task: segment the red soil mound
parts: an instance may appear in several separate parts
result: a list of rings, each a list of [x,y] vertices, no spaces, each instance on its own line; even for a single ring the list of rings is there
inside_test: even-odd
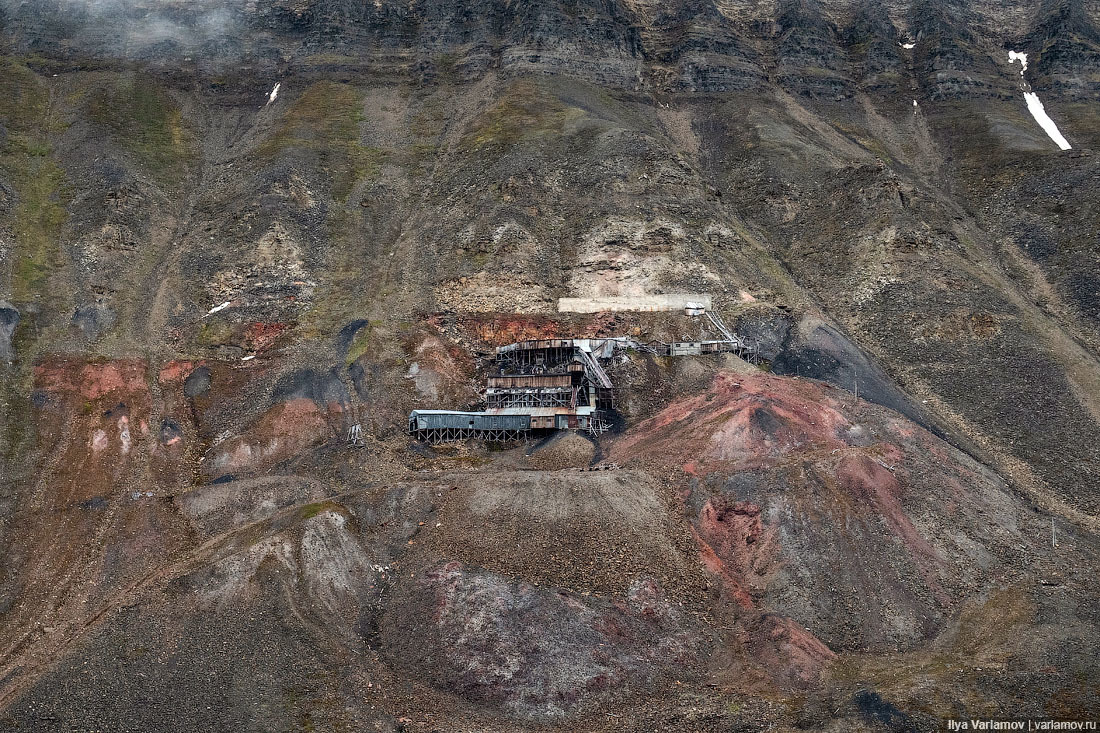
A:
[[[706,393],[678,400],[656,415],[638,425],[613,446],[612,458],[621,462],[643,457],[681,456],[691,458],[686,467],[692,472],[696,463],[764,461],[798,450],[828,450],[845,446],[844,433],[850,426],[833,391],[818,383],[764,375],[749,375],[721,372]]]
[[[830,649],[909,648],[934,634],[964,599],[995,584],[1008,565],[1025,563],[1037,540],[1019,524],[1018,502],[1001,480],[963,454],[889,409],[870,404],[819,382],[758,374],[720,373],[704,393],[680,399],[620,437],[610,448],[611,459],[626,466],[633,460],[667,472],[682,471],[684,501],[703,563],[718,582],[724,606],[742,628],[754,612],[775,612],[789,620],[772,628],[811,629]],[[795,683],[816,666],[806,661],[825,657],[812,633],[797,631],[813,639],[747,647],[783,655],[783,661],[758,659],[773,678]]]

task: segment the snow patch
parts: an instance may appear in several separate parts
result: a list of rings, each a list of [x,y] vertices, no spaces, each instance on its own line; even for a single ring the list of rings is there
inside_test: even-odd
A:
[[[208,315],[216,313],[229,307],[231,303],[230,301],[226,301],[210,309],[207,314]]]
[[[277,82],[274,86],[270,93],[268,98],[267,105],[273,104],[276,100],[281,87],[281,83]]]
[[[898,45],[904,49],[909,50],[915,47],[915,43],[913,42],[907,42],[905,43],[898,43],[900,44]]]
[[[1036,121],[1061,150],[1068,150],[1072,147],[1058,129],[1056,125],[1046,112],[1044,106],[1035,93],[1030,91],[1025,91],[1024,95],[1028,110]],[[1027,53],[1009,50],[1008,55],[1009,64],[1019,61],[1021,65],[1021,73],[1022,77],[1028,68]],[[1021,88],[1025,90],[1030,88],[1026,81],[1021,81]]]
[[[1008,56],[1010,64],[1018,60],[1021,62],[1021,74],[1022,76],[1027,69],[1027,54],[1010,50]]]
[[[1047,114],[1042,103],[1034,92],[1025,92],[1024,96],[1027,103],[1028,110],[1039,124],[1053,141],[1058,145],[1061,150],[1066,150],[1071,149],[1071,146],[1058,129],[1055,123]]]
[[[912,101],[914,107],[918,107],[919,106],[917,100],[914,99],[913,102]]]

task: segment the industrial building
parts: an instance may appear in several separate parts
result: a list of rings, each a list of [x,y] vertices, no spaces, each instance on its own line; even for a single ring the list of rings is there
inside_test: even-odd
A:
[[[487,408],[483,411],[415,410],[409,415],[409,433],[423,442],[436,443],[477,437],[488,441],[505,442],[523,438],[531,431],[576,429],[598,434],[606,428],[605,413],[614,408],[614,387],[599,361],[611,357],[615,348],[614,339],[552,339],[517,343],[497,348],[496,360],[499,373],[488,378],[485,395]]]
[[[474,438],[495,442],[508,442],[526,438],[531,432],[574,429],[597,435],[608,429],[608,412],[615,408],[615,389],[601,362],[609,360],[619,348],[642,351],[661,356],[703,355],[730,352],[753,360],[756,351],[728,330],[719,317],[704,310],[703,305],[693,302],[684,307],[687,315],[706,315],[725,338],[715,340],[669,343],[656,342],[642,343],[627,337],[529,340],[498,347],[495,356],[497,373],[488,377],[485,392],[486,409],[482,411],[414,410],[409,415],[409,433],[417,439],[432,444]]]

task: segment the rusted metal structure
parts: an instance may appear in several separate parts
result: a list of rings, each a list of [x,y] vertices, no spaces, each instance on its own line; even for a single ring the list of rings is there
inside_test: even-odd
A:
[[[565,407],[575,403],[577,390],[581,387],[581,372],[565,372],[555,373],[494,375],[488,378],[486,393],[486,403],[489,408],[535,407]]]
[[[485,392],[486,410],[479,412],[436,410],[414,410],[409,417],[409,432],[418,439],[432,444],[474,437],[493,442],[505,442],[523,438],[532,431],[576,429],[598,434],[606,430],[607,422],[604,412],[614,408],[614,388],[610,378],[600,364],[600,360],[609,358],[616,348],[627,343],[626,339],[553,339],[522,342],[498,348],[496,358],[498,373],[488,377]]]
[[[485,392],[486,410],[479,412],[436,410],[414,410],[409,417],[409,432],[418,439],[430,443],[477,438],[493,442],[508,442],[525,438],[533,431],[576,429],[598,435],[608,428],[608,412],[615,408],[615,388],[602,363],[611,358],[617,349],[630,349],[662,356],[702,355],[729,352],[745,357],[754,354],[755,350],[729,331],[716,315],[709,319],[725,338],[718,340],[670,343],[652,342],[644,344],[627,337],[529,340],[498,347],[495,356],[498,373],[488,377]],[[701,314],[705,312],[702,306],[692,303],[693,308]]]

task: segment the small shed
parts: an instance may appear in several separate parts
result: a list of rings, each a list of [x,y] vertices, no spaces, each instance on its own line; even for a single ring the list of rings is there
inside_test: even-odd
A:
[[[702,352],[702,342],[677,342],[670,345],[670,356],[700,355]]]

